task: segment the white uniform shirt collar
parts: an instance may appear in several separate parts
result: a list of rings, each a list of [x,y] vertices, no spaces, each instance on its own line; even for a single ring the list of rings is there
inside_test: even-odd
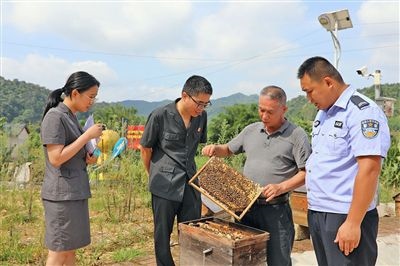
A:
[[[346,109],[352,95],[354,94],[355,90],[355,89],[350,86],[349,87],[345,89],[333,105],[327,110],[327,114],[331,114],[329,113],[334,112],[337,108]]]

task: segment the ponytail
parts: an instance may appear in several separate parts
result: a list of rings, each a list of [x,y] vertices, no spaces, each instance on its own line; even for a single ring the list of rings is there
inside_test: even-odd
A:
[[[64,88],[60,88],[53,91],[52,91],[48,97],[46,105],[42,118],[42,121],[48,111],[52,108],[57,106],[59,103],[63,101],[62,95],[64,92]]]

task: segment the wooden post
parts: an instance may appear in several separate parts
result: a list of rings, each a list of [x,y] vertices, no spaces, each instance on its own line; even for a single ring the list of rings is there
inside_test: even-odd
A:
[[[394,196],[393,197],[393,198],[395,202],[395,213],[396,217],[400,217],[400,193],[399,193]]]

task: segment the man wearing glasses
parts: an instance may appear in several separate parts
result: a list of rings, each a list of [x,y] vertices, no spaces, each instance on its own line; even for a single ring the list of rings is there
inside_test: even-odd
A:
[[[212,94],[212,86],[206,79],[200,76],[192,76],[185,82],[180,98],[167,105],[156,109],[149,115],[141,141],[141,154],[144,165],[149,176],[149,188],[152,195],[152,205],[154,224],[154,242],[157,265],[175,265],[170,250],[170,238],[173,228],[175,215],[178,223],[201,218],[201,199],[200,194],[187,183],[196,172],[196,167],[194,158],[199,143],[205,143],[207,139],[207,114],[204,109],[211,105],[210,98]]]

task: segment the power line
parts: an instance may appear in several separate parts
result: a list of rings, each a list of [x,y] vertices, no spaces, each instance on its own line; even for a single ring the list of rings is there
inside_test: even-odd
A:
[[[206,75],[210,76],[223,71],[229,68],[236,66],[240,64],[249,62],[250,61],[258,59],[263,58],[268,55],[263,54],[265,55],[260,55],[247,58],[227,65],[218,69],[217,70],[206,73]],[[369,50],[380,49],[390,48],[395,47],[399,47],[399,44],[395,45],[390,45],[374,47],[370,47],[359,49],[361,48],[354,49],[342,50],[342,54],[349,53],[360,52]],[[268,59],[292,58],[308,56],[310,54],[296,54],[292,55],[280,55],[272,56],[270,55]],[[165,90],[169,90],[173,89],[180,84],[174,84],[165,87]],[[153,92],[139,95],[139,97],[142,97],[151,95],[159,92],[160,91],[155,91]],[[320,52],[317,54],[325,54],[329,52],[327,52]]]
[[[18,46],[30,47],[51,50],[56,50],[63,51],[80,53],[97,54],[114,56],[127,57],[136,57],[143,58],[162,59],[175,60],[198,61],[204,61],[225,62],[230,60],[215,59],[207,58],[194,58],[172,57],[165,56],[145,55],[135,54],[123,53],[119,53],[100,51],[84,50],[67,48],[59,47],[54,47],[46,46],[31,44],[26,44],[13,42],[9,42],[5,41],[4,43]]]
[[[205,69],[211,69],[217,66],[217,69],[209,71],[206,75],[212,75],[251,61],[267,57],[270,59],[306,56],[308,54],[288,54],[288,52],[298,50],[299,47],[294,48],[284,48],[290,45],[290,43],[296,42],[309,36],[320,30],[321,29],[317,29],[290,41],[288,45],[271,50],[266,53],[250,56],[240,59],[235,59],[227,60],[211,58],[195,58],[173,57],[148,55],[121,53],[117,53],[101,51],[82,50],[58,47],[54,47],[30,44],[26,44],[13,42],[5,42],[6,44],[30,47],[34,47],[44,49],[65,51],[82,53],[99,54],[124,57],[134,57],[156,59],[195,61],[213,62],[217,62],[217,63],[183,71],[163,75],[153,76],[134,81],[136,83],[167,78]],[[399,45],[395,45],[360,48],[348,50],[344,50],[343,53],[351,53],[365,51],[365,50],[382,49],[392,47],[398,47]],[[395,36],[399,34],[378,34],[374,35],[366,35],[370,37]],[[301,48],[307,48],[328,42],[326,41],[316,43],[314,42],[305,46],[300,47]],[[366,37],[366,36],[360,36],[358,37],[349,37],[344,39],[353,39]],[[391,22],[383,22],[379,23],[366,23],[369,24],[374,24],[393,23]],[[170,88],[175,87],[180,84],[176,84],[169,86],[166,86]],[[153,94],[158,92],[153,92],[142,96]]]
[[[62,47],[56,47],[46,46],[34,44],[28,44],[13,42],[4,41],[3,43],[5,44],[19,46],[36,48],[50,50],[54,50],[70,52],[78,53],[97,54],[112,56],[127,57],[147,58],[154,59],[174,60],[181,61],[203,61],[223,63],[234,63],[239,60],[247,60],[248,57],[241,59],[227,59],[205,58],[200,58],[178,57],[161,56],[151,55],[138,54],[122,53],[118,53],[102,51],[85,50],[79,49],[74,49]],[[361,38],[370,37],[399,36],[399,33],[388,34],[371,34],[362,36],[350,37],[344,38],[344,40],[353,39],[357,39]],[[315,31],[319,31],[319,29],[302,36],[296,39],[291,41],[291,43],[297,41],[306,37],[310,35],[314,34]],[[315,45],[315,41],[314,43],[311,45]]]

